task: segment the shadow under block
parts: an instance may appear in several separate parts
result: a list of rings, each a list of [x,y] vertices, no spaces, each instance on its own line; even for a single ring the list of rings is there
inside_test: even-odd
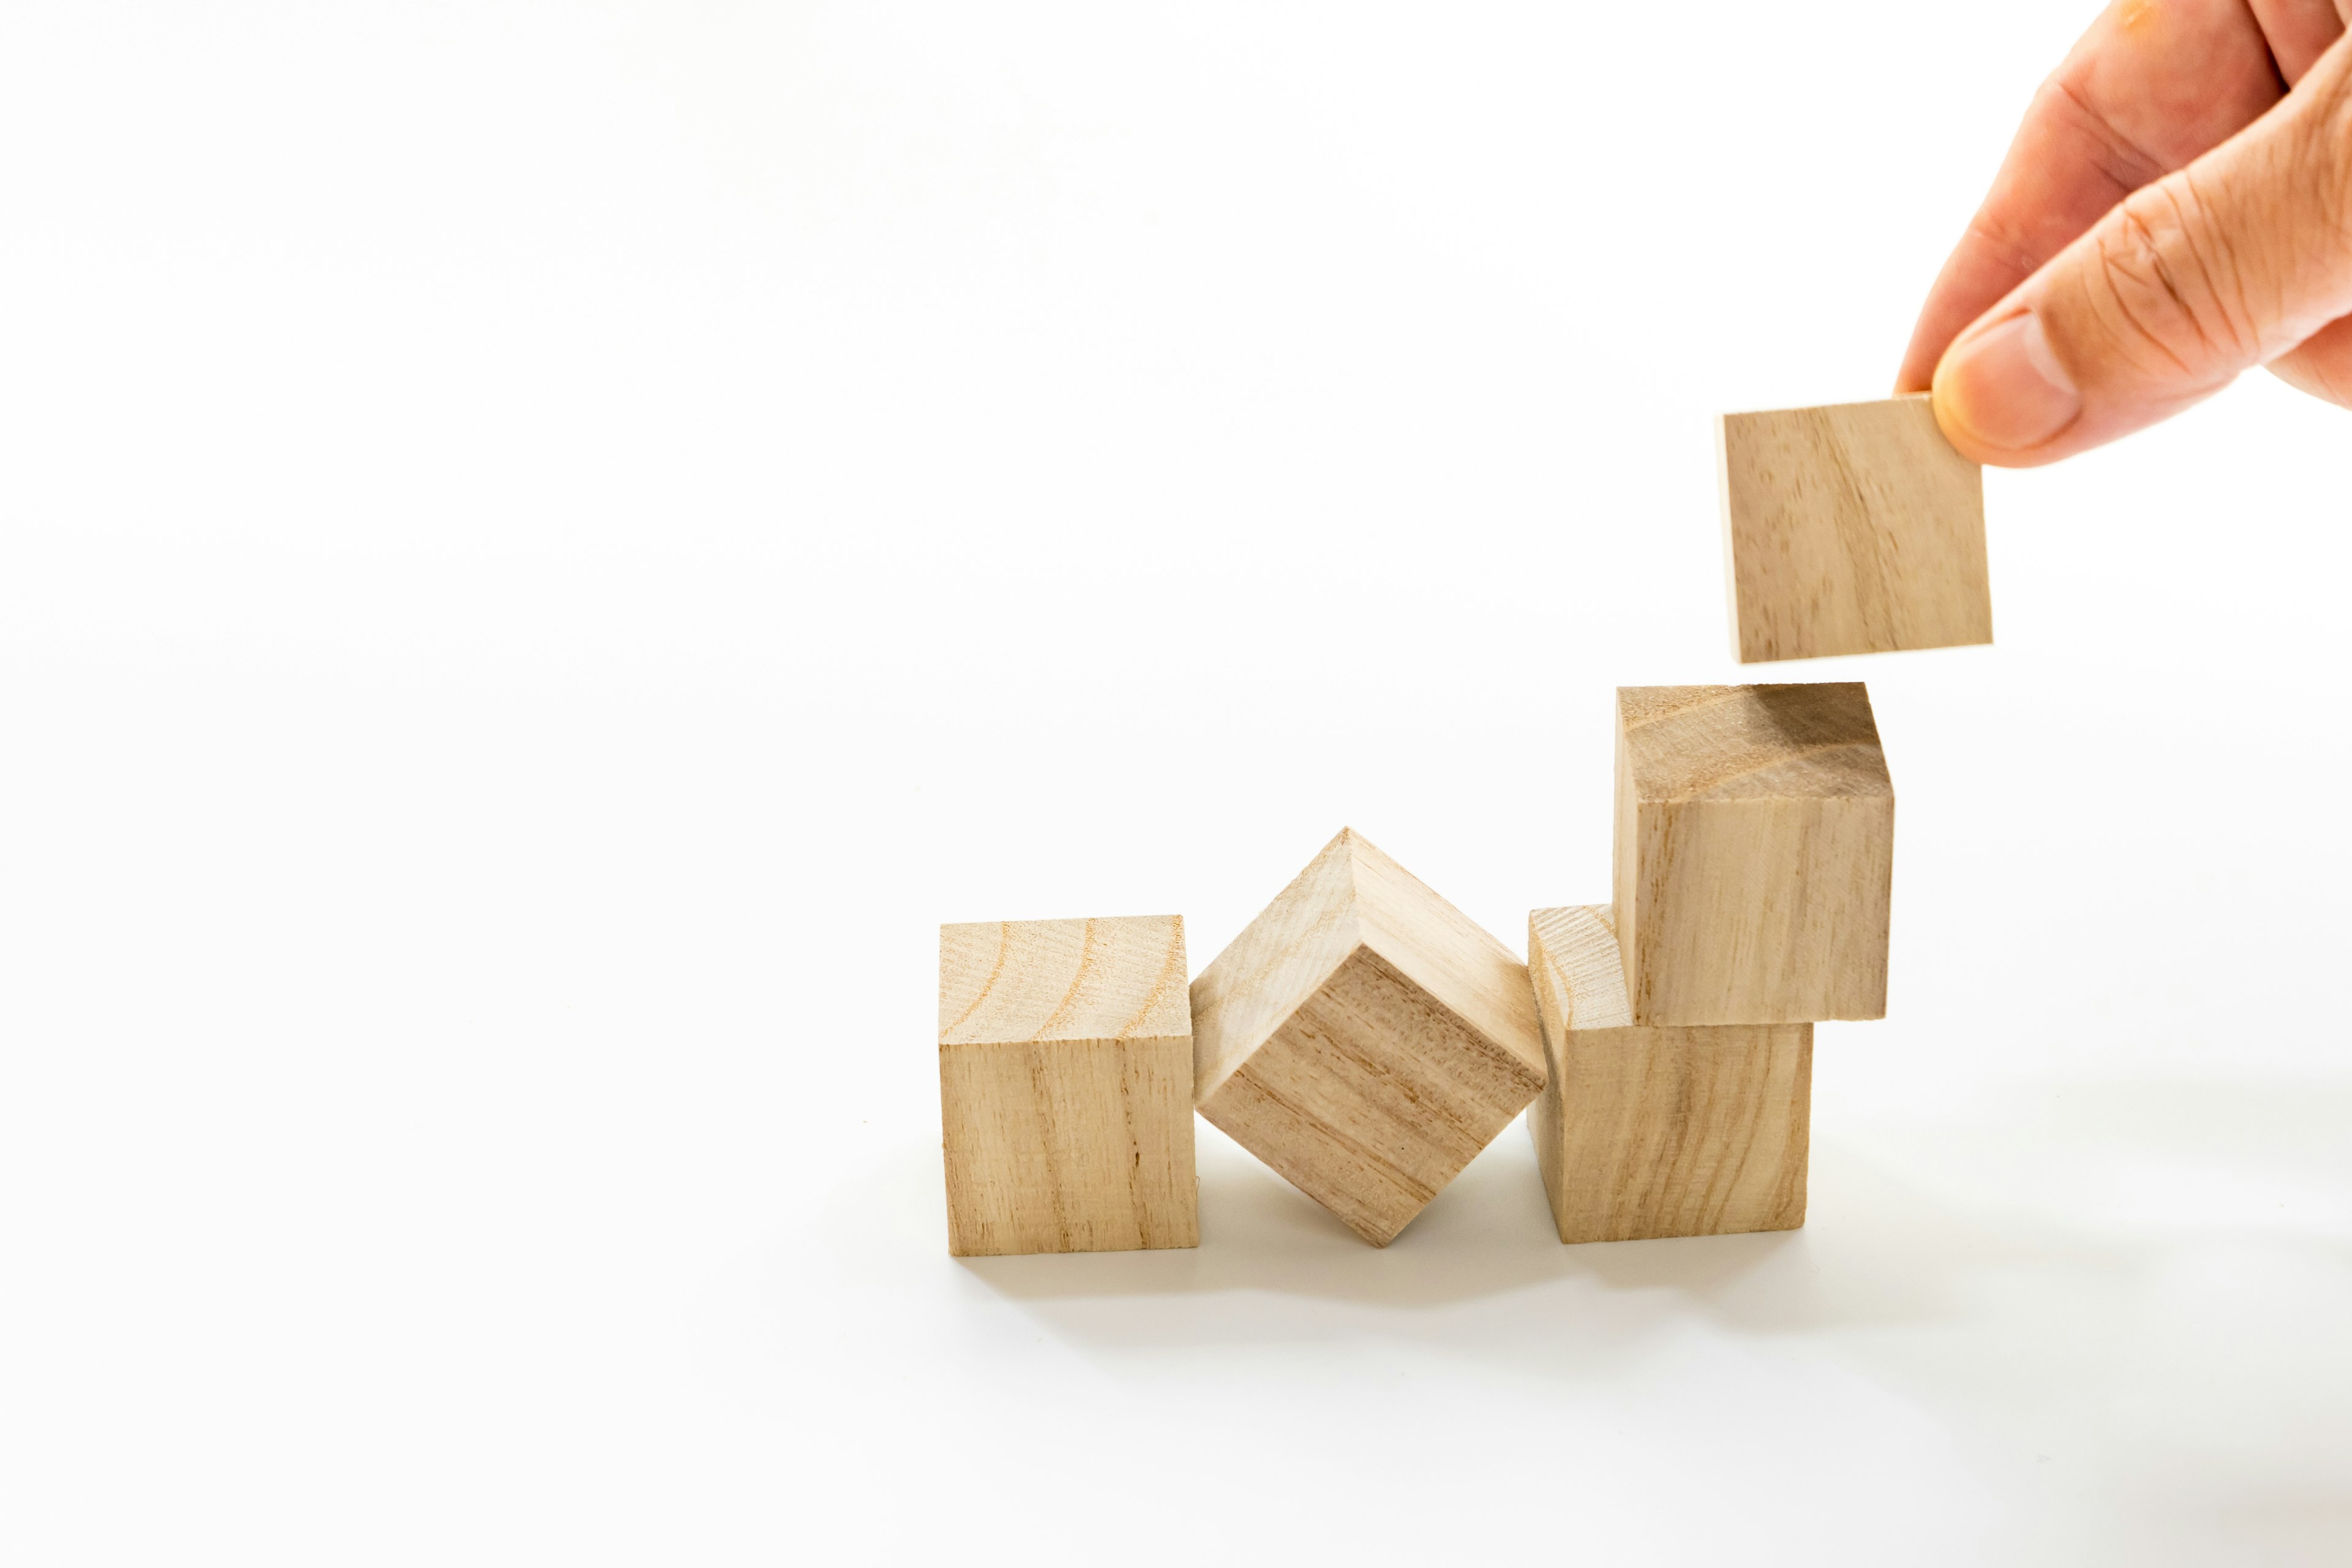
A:
[[[1507,948],[1363,838],[1344,829],[1192,984],[1196,1100],[1202,1115],[1376,1246],[1385,1246],[1542,1089],[1542,1047],[1526,968]]]
[[[1992,640],[1980,469],[1948,445],[1924,395],[1880,402],[1722,416],[1717,426],[1736,653],[1742,663],[1988,643]]]
[[[1858,682],[1789,685],[1619,689],[1612,923],[1620,937],[1633,1022],[1645,1026],[1794,1023],[1885,1016],[1895,799],[1864,686]]]
[[[1606,907],[1538,910],[1530,914],[1528,958],[1549,1068],[1548,1084],[1528,1117],[1548,1197],[1563,1244],[1796,1229],[1806,1209],[1812,1025],[1633,1026],[1615,935]]]
[[[966,1256],[1196,1247],[1198,1240],[1192,1095],[1192,1037],[1181,918],[1173,916],[946,925],[940,929],[940,1061],[950,1253]]]

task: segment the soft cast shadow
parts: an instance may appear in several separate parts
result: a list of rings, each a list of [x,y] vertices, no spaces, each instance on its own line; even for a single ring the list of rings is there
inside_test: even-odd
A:
[[[1525,1131],[1509,1129],[1386,1249],[1372,1248],[1295,1188],[1204,1126],[1200,1162],[1202,1246],[1192,1250],[960,1259],[969,1277],[1075,1337],[1118,1342],[1175,1343],[1288,1338],[1330,1331],[1328,1317],[1299,1309],[1338,1302],[1379,1314],[1391,1332],[1444,1310],[1473,1307],[1483,1333],[1551,1335],[1569,1315],[1607,1341],[1607,1319],[1654,1320],[1670,1300],[1741,1330],[1783,1333],[1836,1324],[1909,1322],[1958,1310],[1966,1271],[1995,1262],[2008,1247],[1832,1145],[1815,1147],[1813,1221],[1834,1215],[1833,1242],[1807,1230],[1568,1247],[1558,1241]],[[1431,1320],[1433,1333],[1458,1332],[1465,1319]]]
[[[857,1273],[943,1266],[1073,1340],[1107,1345],[1170,1346],[1313,1339],[1354,1327],[1438,1342],[1479,1335],[1500,1350],[1558,1357],[1564,1327],[1597,1348],[1694,1313],[1732,1331],[1764,1335],[1960,1321],[1987,1310],[1988,1286],[2024,1273],[2106,1293],[2162,1265],[2164,1242],[2103,1226],[2086,1234],[2062,1205],[2030,1189],[2002,1202],[1989,1181],[1960,1208],[1816,1124],[1808,1227],[1793,1232],[1565,1247],[1557,1241],[1524,1127],[1508,1129],[1386,1249],[1373,1248],[1214,1129],[1197,1124],[1202,1245],[1198,1249],[946,1260],[936,1151],[838,1189],[834,1231]],[[2039,1173],[2068,1160],[2119,1170],[2150,1150],[2240,1171],[2265,1166],[2314,1182],[2336,1168],[2352,1105],[2344,1095],[2280,1086],[2087,1086],[2035,1104],[1984,1104],[1920,1124],[1917,1139],[1955,1141],[1948,1169],[2018,1164]]]

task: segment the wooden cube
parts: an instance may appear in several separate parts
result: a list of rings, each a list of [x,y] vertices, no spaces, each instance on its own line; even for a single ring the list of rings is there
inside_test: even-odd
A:
[[[1202,1114],[1375,1245],[1383,1247],[1542,1089],[1543,1051],[1525,966],[1507,948],[1360,836],[1344,829],[1192,984],[1196,1102]]]
[[[1792,1023],[1884,1016],[1895,801],[1865,689],[1860,682],[1798,685],[1620,689],[1612,921],[1621,940],[1633,1021],[1643,1026]]]
[[[1615,933],[1606,906],[1536,910],[1529,920],[1528,957],[1549,1068],[1548,1085],[1527,1119],[1562,1243],[1729,1234],[1799,1227],[1806,1209],[1812,1026],[1809,1024],[1646,1027],[1633,1026]]]
[[[1992,641],[1980,471],[1943,437],[1927,395],[1878,402],[1723,416],[1718,423],[1719,449],[1737,657],[1744,662],[1986,643]]]
[[[1196,1247],[1198,1239],[1191,1078],[1192,1034],[1181,918],[1171,916],[944,925],[940,930],[940,1058],[950,1253],[961,1256]]]

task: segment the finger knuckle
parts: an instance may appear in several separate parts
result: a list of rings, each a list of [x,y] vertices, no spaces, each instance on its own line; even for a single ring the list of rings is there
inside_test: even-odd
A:
[[[2260,333],[2244,295],[2245,274],[2229,229],[2191,178],[2178,174],[2133,194],[2095,232],[2088,281],[2096,315],[2117,350],[2153,374],[2196,374],[2209,367],[2233,373],[2255,350]]]
[[[2352,258],[2352,75],[2338,73],[2317,92],[2310,112],[2292,120],[2290,132],[2283,138],[2280,153],[2286,164],[2273,183],[2279,188],[2298,193],[2316,221],[2309,226],[2314,238],[2327,249],[2326,262],[2339,267]]]

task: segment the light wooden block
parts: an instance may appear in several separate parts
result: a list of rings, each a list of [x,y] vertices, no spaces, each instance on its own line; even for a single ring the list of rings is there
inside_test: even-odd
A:
[[[1718,425],[1719,451],[1737,657],[1746,662],[1989,643],[1992,640],[1980,470],[1944,438],[1926,395],[1879,402],[1721,416]]]
[[[1702,1236],[1797,1228],[1806,1209],[1812,1025],[1634,1026],[1613,926],[1606,906],[1536,910],[1529,920],[1528,959],[1547,1058],[1548,1084],[1527,1118],[1562,1243]]]
[[[1875,1019],[1885,1015],[1895,799],[1865,689],[1860,682],[1797,685],[1620,688],[1612,922],[1621,938],[1633,1022],[1646,1026]]]
[[[964,1256],[1194,1247],[1198,1240],[1192,1095],[1192,1032],[1181,916],[943,925],[940,931],[940,1058],[950,1253]]]
[[[1542,1047],[1526,968],[1510,951],[1360,836],[1344,829],[1192,984],[1196,1098],[1201,1113],[1376,1246],[1385,1246],[1542,1089]]]

